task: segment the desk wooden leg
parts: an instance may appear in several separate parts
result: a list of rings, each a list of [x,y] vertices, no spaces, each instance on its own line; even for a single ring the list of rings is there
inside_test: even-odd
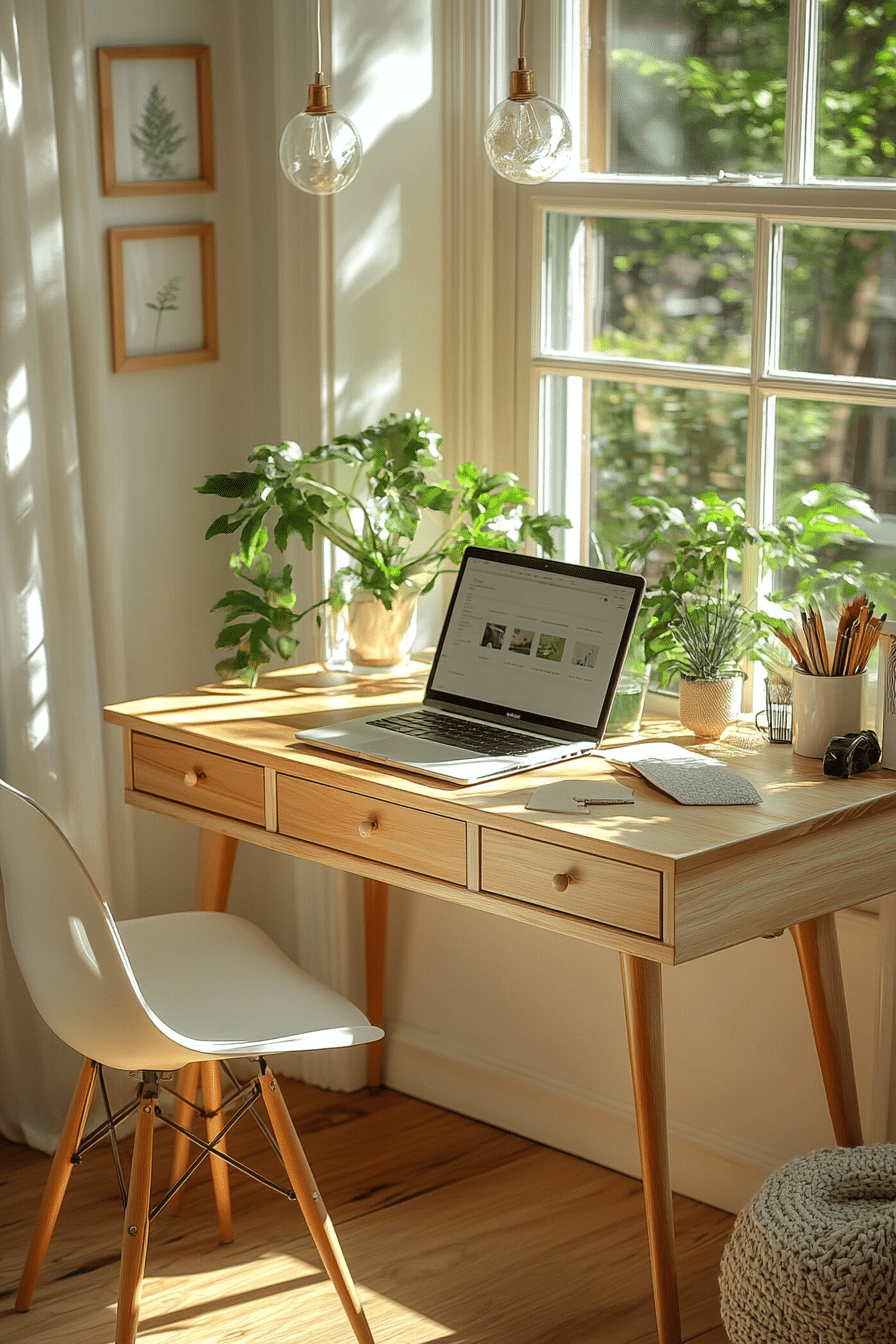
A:
[[[212,830],[201,829],[200,834],[200,851],[196,901],[196,909],[208,911],[225,911],[227,905],[232,874],[238,843],[236,839]],[[174,1118],[179,1125],[191,1130],[194,1114],[192,1107],[197,1095],[201,1067],[195,1063],[184,1068],[179,1074],[179,1090],[184,1099],[177,1101]],[[172,1186],[183,1175],[189,1164],[192,1145],[187,1137],[175,1132],[171,1176]],[[225,1164],[216,1162],[214,1166],[223,1168],[217,1181],[228,1184],[228,1174]],[[169,1204],[171,1213],[178,1213],[180,1205],[180,1192]],[[219,1219],[223,1243],[228,1241],[226,1221],[221,1222],[219,1204]]]
[[[365,921],[367,998],[366,1009],[369,1020],[374,1026],[384,1027],[384,994],[386,933],[388,902],[388,885],[373,879],[365,879]],[[368,1085],[373,1091],[382,1087],[382,1039],[367,1045],[368,1073]]]
[[[625,953],[620,953],[629,1048],[637,1122],[659,1344],[680,1344],[681,1334],[666,1109],[661,971],[659,964]]]
[[[196,908],[200,910],[215,911],[226,911],[231,880],[238,843],[234,838],[212,830],[201,829],[200,834],[200,853]]]
[[[835,916],[829,914],[791,927],[791,931],[797,950],[823,1079],[837,1144],[841,1146],[857,1146],[862,1144],[862,1132],[852,1055]]]

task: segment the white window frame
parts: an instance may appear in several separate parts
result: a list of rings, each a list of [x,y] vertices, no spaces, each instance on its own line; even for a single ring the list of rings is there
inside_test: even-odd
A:
[[[806,74],[805,97],[788,107],[783,181],[635,178],[601,175],[552,182],[537,188],[514,188],[498,180],[495,191],[496,261],[501,266],[501,240],[515,239],[515,344],[503,367],[499,347],[496,354],[497,394],[512,386],[512,397],[503,395],[503,412],[513,426],[513,466],[523,479],[539,483],[540,504],[547,502],[549,465],[539,461],[539,391],[542,375],[553,374],[575,379],[616,379],[746,393],[750,406],[745,495],[749,515],[755,523],[769,522],[772,504],[770,415],[775,395],[880,407],[896,407],[896,386],[890,381],[775,372],[770,358],[776,343],[773,278],[780,263],[777,253],[778,225],[797,224],[892,230],[896,225],[896,180],[840,183],[806,182],[814,132],[814,99],[808,95],[814,78],[811,37],[818,24],[818,0],[792,0],[788,87],[795,88],[799,72]],[[750,368],[723,370],[655,361],[553,353],[541,348],[540,316],[545,280],[545,222],[549,211],[606,216],[753,222],[756,239]],[[566,509],[575,526],[565,540],[567,558],[587,563],[590,489],[588,444],[582,442],[579,476],[566,482]],[[579,0],[551,0],[552,36],[559,38],[559,24],[576,18]],[[756,593],[757,576],[748,566],[743,578],[747,597]],[[556,58],[551,68],[559,79],[563,64]],[[496,283],[495,294],[500,302],[503,289]]]

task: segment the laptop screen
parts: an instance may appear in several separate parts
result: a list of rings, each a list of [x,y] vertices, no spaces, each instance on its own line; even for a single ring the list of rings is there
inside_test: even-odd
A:
[[[460,709],[474,709],[505,720],[518,718],[600,740],[645,586],[640,576],[471,547],[464,554],[427,687],[427,698],[437,698]]]

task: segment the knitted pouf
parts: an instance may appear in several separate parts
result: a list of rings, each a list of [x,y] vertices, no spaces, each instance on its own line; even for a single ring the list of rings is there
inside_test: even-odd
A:
[[[774,1172],[738,1217],[722,1257],[720,1272],[721,1314],[730,1344],[896,1344],[896,1143],[873,1146],[819,1150],[794,1160]]]

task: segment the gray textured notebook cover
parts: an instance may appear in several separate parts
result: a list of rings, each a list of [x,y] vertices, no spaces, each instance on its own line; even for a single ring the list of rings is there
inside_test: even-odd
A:
[[[752,784],[723,763],[670,744],[639,744],[632,747],[602,753],[609,761],[627,765],[683,805],[738,805],[759,803],[763,800]]]

